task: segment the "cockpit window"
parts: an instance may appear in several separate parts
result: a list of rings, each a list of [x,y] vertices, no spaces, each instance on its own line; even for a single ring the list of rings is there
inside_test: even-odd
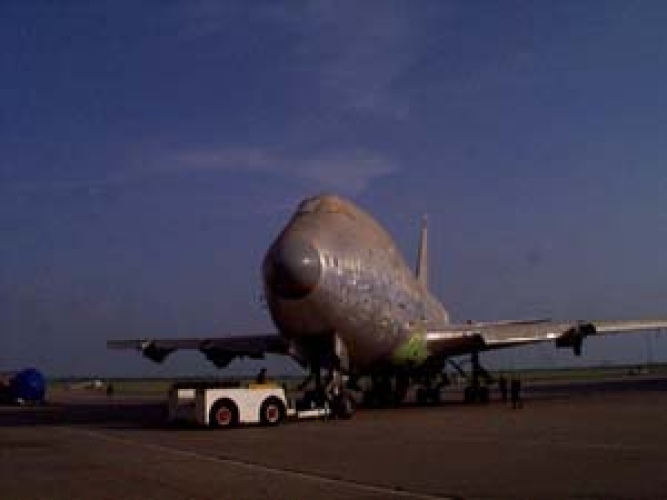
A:
[[[298,209],[298,213],[309,213],[317,211],[321,203],[319,198],[312,198],[304,200],[299,206]]]
[[[354,219],[354,214],[351,208],[346,202],[335,196],[327,195],[307,199],[303,201],[298,208],[297,213],[301,214],[317,212],[324,213],[340,213]]]

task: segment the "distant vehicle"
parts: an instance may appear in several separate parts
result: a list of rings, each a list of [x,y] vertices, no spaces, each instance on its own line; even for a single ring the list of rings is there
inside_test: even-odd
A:
[[[169,420],[173,422],[183,421],[213,428],[230,428],[245,424],[261,424],[267,426],[278,425],[287,418],[297,419],[325,417],[331,413],[326,405],[302,407],[287,399],[284,389],[277,385],[269,383],[265,384],[251,384],[246,387],[226,387],[207,384],[175,384],[169,391]]]
[[[585,338],[593,335],[667,328],[667,319],[622,321],[528,319],[512,321],[450,323],[449,311],[428,291],[427,232],[424,220],[415,273],[410,269],[392,239],[376,220],[350,201],[334,195],[325,194],[304,200],[266,253],[262,267],[266,303],[279,333],[271,334],[199,338],[154,338],[108,341],[109,348],[136,348],[152,361],[161,362],[172,352],[182,349],[197,349],[218,367],[225,367],[236,357],[262,358],[265,353],[288,355],[310,370],[317,392],[323,393],[334,384],[332,409],[342,417],[353,410],[348,389],[360,387],[356,383],[362,376],[372,381],[364,397],[385,404],[400,403],[411,385],[416,385],[422,402],[438,402],[445,364],[457,356],[470,355],[471,368],[465,393],[468,401],[484,400],[483,378],[490,379],[478,360],[481,352],[551,340],[558,348],[570,348],[579,356]],[[328,370],[328,383],[321,379],[322,370]],[[349,388],[343,384],[343,374],[349,375]]]
[[[82,380],[69,383],[67,387],[71,390],[79,390],[83,389],[88,390],[102,390],[106,389],[107,385],[105,382],[100,379],[91,379],[89,380]]]
[[[12,375],[7,375],[0,378],[0,404],[13,404],[40,403],[44,402],[46,391],[46,379],[36,368],[27,368]]]

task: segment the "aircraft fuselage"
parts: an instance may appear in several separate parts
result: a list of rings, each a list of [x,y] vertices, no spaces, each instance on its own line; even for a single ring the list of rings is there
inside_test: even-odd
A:
[[[281,334],[298,346],[306,346],[309,339],[336,335],[343,342],[351,368],[365,369],[383,365],[409,365],[423,363],[428,356],[425,336],[427,327],[431,329],[448,324],[448,312],[419,282],[388,234],[371,216],[351,203],[336,196],[323,195],[304,201],[266,254],[263,265],[264,286],[270,313]]]

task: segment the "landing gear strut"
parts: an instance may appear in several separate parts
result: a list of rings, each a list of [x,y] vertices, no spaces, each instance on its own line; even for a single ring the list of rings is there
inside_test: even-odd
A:
[[[441,389],[448,384],[448,380],[444,372],[434,374],[430,373],[425,374],[423,378],[422,384],[416,391],[416,402],[421,405],[428,404],[433,404],[438,405],[441,401]]]
[[[345,388],[343,382],[343,374],[339,365],[331,368],[329,375],[329,382],[325,389],[325,397],[331,407],[332,416],[342,419],[348,419],[352,417],[355,409],[355,405],[351,395]]]
[[[405,398],[410,386],[410,378],[407,372],[399,370],[397,371],[387,370],[385,371],[378,371],[370,376],[370,384],[363,392],[364,404],[370,407],[379,407],[384,408],[397,406],[401,404]]]
[[[346,390],[343,380],[343,372],[348,368],[347,353],[344,345],[337,335],[333,337],[333,352],[323,353],[312,361],[310,366],[311,370],[309,376],[298,386],[302,390],[314,380],[315,390],[307,391],[304,397],[305,406],[316,406],[321,407],[327,404],[331,411],[331,416],[336,418],[347,419],[351,418],[355,409],[355,404],[350,392]],[[322,367],[328,368],[327,378],[323,381],[322,374]]]
[[[491,377],[487,371],[482,367],[479,361],[479,353],[474,351],[471,355],[471,372],[470,383],[466,388],[464,392],[464,401],[468,403],[485,403],[489,401],[489,396],[488,385],[491,381]],[[484,384],[480,383],[482,378],[484,380]]]
[[[338,335],[334,335],[334,349],[335,355],[329,373],[329,382],[326,388],[326,394],[334,417],[344,419],[348,419],[352,417],[354,413],[355,407],[354,401],[349,391],[347,391],[343,382],[343,370],[349,371],[349,365],[347,351],[346,347]]]
[[[321,368],[319,364],[312,364],[308,375],[298,386],[298,390],[305,390],[305,391],[303,399],[303,403],[306,408],[320,407],[324,406],[326,399],[326,392],[322,381]],[[314,381],[314,389],[306,390],[306,388]]]

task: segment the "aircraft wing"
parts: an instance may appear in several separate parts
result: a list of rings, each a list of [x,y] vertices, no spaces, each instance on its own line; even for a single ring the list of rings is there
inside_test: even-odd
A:
[[[553,340],[558,348],[571,347],[576,355],[580,355],[584,338],[593,335],[625,333],[653,330],[667,329],[667,319],[654,320],[583,321],[557,322],[546,320],[509,321],[490,323],[453,324],[441,329],[427,332],[426,339],[429,352],[434,355],[456,355],[477,351],[490,350]]]
[[[262,335],[217,337],[207,338],[168,338],[117,340],[111,340],[107,341],[107,347],[113,349],[135,349],[141,351],[144,356],[156,362],[162,362],[168,355],[177,350],[200,350],[216,367],[221,368],[226,366],[236,357],[246,357],[254,359],[262,359],[266,353],[283,354],[289,354],[289,346],[286,340],[278,334]]]

